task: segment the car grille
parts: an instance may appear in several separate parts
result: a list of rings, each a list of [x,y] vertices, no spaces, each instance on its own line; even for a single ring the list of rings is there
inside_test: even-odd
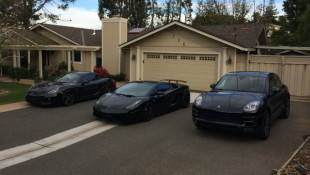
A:
[[[221,122],[235,124],[249,126],[254,126],[257,118],[256,116],[250,114],[236,113],[229,113],[221,112],[205,109],[197,108],[193,108],[193,117],[212,122]]]

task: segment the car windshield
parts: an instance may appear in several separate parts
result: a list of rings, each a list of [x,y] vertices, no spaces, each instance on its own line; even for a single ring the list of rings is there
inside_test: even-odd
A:
[[[150,93],[154,88],[156,84],[157,83],[145,82],[136,82],[132,83],[129,83],[125,85],[122,86],[115,91],[116,94],[119,94],[129,96],[148,96]]]
[[[233,91],[250,92],[254,92],[261,93],[265,91],[266,77],[264,77],[256,75],[226,75],[218,82],[215,88],[215,89],[220,90],[229,90]]]
[[[66,74],[63,76],[57,79],[56,82],[61,82],[72,83],[76,83],[80,80],[82,76],[79,74],[73,73],[70,73]]]

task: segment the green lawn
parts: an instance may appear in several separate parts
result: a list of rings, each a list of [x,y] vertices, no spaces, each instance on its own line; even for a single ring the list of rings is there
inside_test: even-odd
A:
[[[11,91],[10,92],[9,94],[1,95],[0,96],[0,105],[5,104],[6,104],[23,101],[25,100],[25,95],[26,91],[30,88],[30,85],[21,84],[17,83],[12,83],[0,82],[0,89],[5,90]]]

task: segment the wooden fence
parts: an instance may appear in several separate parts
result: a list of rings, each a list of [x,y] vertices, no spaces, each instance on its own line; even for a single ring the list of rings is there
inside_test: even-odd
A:
[[[285,84],[289,87],[290,93],[293,98],[298,99],[310,100],[310,56],[287,56],[265,55],[250,55],[249,59],[248,70],[251,71],[256,71],[273,72],[279,75],[283,82]],[[237,70],[241,71],[242,70],[246,70],[246,56],[241,56],[237,61]]]

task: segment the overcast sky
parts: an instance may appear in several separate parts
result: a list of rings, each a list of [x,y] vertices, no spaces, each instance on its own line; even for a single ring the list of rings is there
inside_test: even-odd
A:
[[[70,4],[69,8],[65,11],[60,10],[55,6],[50,5],[50,6],[46,8],[51,12],[62,15],[61,16],[61,21],[59,21],[55,24],[77,27],[92,29],[100,29],[101,27],[101,23],[98,16],[98,0],[77,0],[74,4]],[[277,9],[278,9],[279,14],[285,14],[282,10],[282,8],[283,0],[275,0]],[[194,8],[195,10],[197,0],[192,0]],[[255,0],[256,5],[264,1],[262,0]],[[164,2],[164,0],[160,0],[158,1]],[[54,24],[48,21],[46,22],[49,23]],[[266,0],[266,3],[270,1]],[[254,0],[250,0],[253,1],[254,3]]]

